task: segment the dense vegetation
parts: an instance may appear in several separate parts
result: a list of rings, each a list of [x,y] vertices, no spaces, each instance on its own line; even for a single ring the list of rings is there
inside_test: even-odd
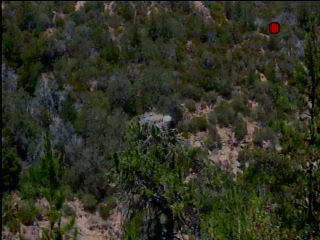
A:
[[[43,229],[42,239],[64,239],[64,235],[77,240],[75,213],[71,211],[67,225],[60,224],[67,200],[80,199],[86,211],[98,211],[103,219],[108,219],[111,209],[120,203],[124,211],[123,239],[173,239],[184,233],[195,239],[320,239],[320,20],[320,2],[203,2],[203,8],[196,8],[192,2],[115,2],[105,9],[104,2],[87,2],[76,11],[74,2],[4,2],[2,6],[2,186],[2,227],[19,234],[21,240],[20,224],[29,225],[43,217],[50,221],[50,229]],[[261,127],[254,132],[252,148],[242,148],[238,157],[241,171],[236,175],[222,170],[208,159],[208,151],[218,151],[222,146],[217,126],[233,129],[238,143],[245,138],[247,131],[245,119],[255,121]],[[139,124],[138,116],[151,110],[172,116],[173,124],[168,131]],[[204,131],[208,132],[204,146],[193,148],[177,137],[178,133],[185,137]],[[212,111],[207,115],[185,118],[184,111],[195,114],[199,102],[212,106]],[[281,22],[281,33],[269,36],[266,25],[274,20]],[[41,215],[34,202],[40,198],[45,198],[49,204],[45,216]],[[13,193],[18,193],[21,200],[15,208]],[[249,102],[257,102],[257,107],[251,109]],[[268,81],[260,81],[262,73]],[[270,142],[271,147],[265,148],[265,142]]]

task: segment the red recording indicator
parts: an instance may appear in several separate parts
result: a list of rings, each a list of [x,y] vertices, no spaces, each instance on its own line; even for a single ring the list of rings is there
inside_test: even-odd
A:
[[[280,31],[280,24],[277,22],[271,22],[269,25],[269,32],[272,34],[278,34]]]

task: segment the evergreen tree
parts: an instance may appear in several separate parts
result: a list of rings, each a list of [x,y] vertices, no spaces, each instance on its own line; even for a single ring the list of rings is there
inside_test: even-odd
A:
[[[49,210],[47,214],[48,219],[50,223],[50,229],[43,229],[42,238],[44,240],[62,240],[64,234],[70,231],[74,228],[75,220],[75,216],[73,216],[69,223],[68,222],[65,226],[61,226],[61,219],[62,215],[61,210],[65,201],[65,197],[64,188],[62,181],[63,168],[62,163],[62,155],[57,153],[52,150],[51,143],[48,131],[46,134],[45,155],[41,158],[39,163],[31,167],[28,174],[28,179],[32,187],[36,189],[41,196],[45,197],[49,204]],[[77,233],[76,228],[73,235],[73,239],[76,239]]]

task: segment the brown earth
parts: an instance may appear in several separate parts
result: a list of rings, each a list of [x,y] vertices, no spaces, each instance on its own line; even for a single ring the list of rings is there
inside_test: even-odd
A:
[[[102,219],[99,215],[97,211],[92,213],[84,211],[83,204],[77,199],[75,199],[66,203],[75,211],[76,215],[76,225],[78,233],[78,240],[92,240],[119,239],[123,233],[122,228],[122,213],[120,210],[119,206],[112,210],[111,214],[107,220]],[[24,236],[26,240],[34,240],[41,239],[42,229],[49,228],[49,222],[47,218],[43,216],[43,219],[36,221],[30,226],[20,225],[20,231]],[[40,199],[35,203],[40,212],[44,213],[48,207],[48,202],[44,199]],[[18,233],[16,234],[10,233],[6,227],[4,227],[2,239],[5,240],[18,239]],[[62,217],[61,224],[63,226],[70,221],[71,218]],[[14,201],[16,205],[20,200],[17,194],[14,193]],[[65,239],[71,239],[72,230],[70,234],[67,235]]]

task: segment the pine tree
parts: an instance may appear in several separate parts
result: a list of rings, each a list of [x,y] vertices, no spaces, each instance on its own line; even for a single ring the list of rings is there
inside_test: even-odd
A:
[[[63,185],[61,178],[62,174],[62,167],[61,165],[62,155],[53,151],[51,144],[49,133],[47,131],[46,135],[45,152],[44,156],[40,159],[40,163],[30,168],[29,173],[29,181],[33,187],[39,190],[39,195],[45,197],[49,204],[49,210],[47,214],[50,224],[50,229],[43,229],[42,238],[44,240],[62,240],[64,234],[70,231],[74,228],[75,220],[75,216],[72,217],[69,223],[68,222],[65,226],[61,226],[61,216],[62,218],[61,210],[64,204],[65,200],[65,195]],[[76,228],[73,235],[73,239],[76,239],[77,233]]]

